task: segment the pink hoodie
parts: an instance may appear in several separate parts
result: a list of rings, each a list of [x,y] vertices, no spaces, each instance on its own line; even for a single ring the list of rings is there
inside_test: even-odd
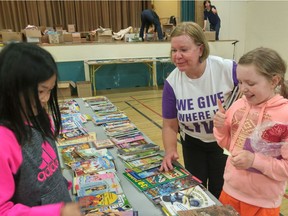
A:
[[[248,170],[237,170],[230,162],[230,157],[228,157],[224,174],[224,183],[223,190],[233,197],[241,201],[257,206],[265,208],[275,208],[280,206],[288,178],[288,144],[281,146],[281,159],[263,155],[262,153],[255,153],[255,158],[252,167],[261,172],[252,172]],[[258,128],[262,123],[273,122],[288,125],[288,100],[279,95],[277,95],[266,102],[256,106],[250,106],[247,102],[245,96],[235,102],[226,112],[226,117],[225,126],[221,128],[214,128],[214,135],[219,145],[233,153],[243,149],[246,138],[248,138],[258,125]],[[288,136],[286,132],[284,136],[282,133],[281,142],[288,141]]]

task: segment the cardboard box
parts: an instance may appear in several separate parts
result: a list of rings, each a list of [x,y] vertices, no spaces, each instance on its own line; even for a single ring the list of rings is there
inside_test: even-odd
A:
[[[67,27],[67,31],[71,33],[76,32],[75,24],[68,24]]]
[[[52,44],[59,44],[60,43],[59,39],[59,35],[57,34],[50,34],[48,35],[49,39],[49,43]]]
[[[2,42],[4,43],[8,43],[13,41],[20,42],[22,41],[22,33],[18,32],[2,32]]]
[[[42,38],[41,32],[40,30],[30,29],[26,29],[24,30],[23,31],[23,32],[26,38],[26,41],[30,43],[40,43],[41,41],[41,36]]]
[[[215,41],[216,39],[216,32],[214,31],[205,31],[204,34],[207,40],[210,41]]]
[[[63,41],[66,42],[73,42],[73,38],[71,33],[64,33],[63,36]]]
[[[76,83],[77,87],[78,98],[79,97],[92,97],[92,89],[91,82],[89,81],[80,81]]]
[[[102,32],[98,31],[97,32],[98,36],[111,36],[112,38],[112,30],[109,28],[103,28],[106,30]]]
[[[174,28],[173,24],[164,24],[162,25],[163,33],[165,33],[167,35],[171,35],[171,33]]]
[[[72,38],[73,42],[81,42],[81,34],[79,32],[75,32],[73,33],[72,34]]]
[[[73,88],[77,87],[76,86],[74,82],[72,81],[59,81],[58,83],[57,90],[57,94],[59,98],[67,97],[71,97]]]

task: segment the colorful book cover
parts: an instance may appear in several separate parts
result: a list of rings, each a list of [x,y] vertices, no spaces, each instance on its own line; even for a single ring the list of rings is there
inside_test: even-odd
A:
[[[126,166],[131,168],[135,167],[139,167],[149,164],[155,163],[161,161],[162,163],[163,159],[163,156],[161,155],[154,155],[156,156],[152,156],[140,159],[133,160],[128,162],[124,162]]]
[[[138,211],[128,210],[129,211],[124,211],[108,210],[110,211],[101,212],[89,213],[84,216],[138,216]]]
[[[77,191],[78,196],[84,196],[101,194],[107,192],[114,192],[117,194],[122,194],[123,190],[117,177],[112,173],[109,173],[100,175],[110,175],[110,177],[96,179],[94,177],[93,180],[87,176],[83,178],[80,177],[78,182],[79,188]]]
[[[118,157],[122,159],[123,161],[127,161],[128,162],[133,160],[140,159],[151,156],[158,155],[159,153],[159,151],[156,151],[152,150],[150,151],[144,152],[132,155],[122,155],[118,154]]]
[[[137,173],[142,172],[146,170],[149,170],[153,168],[157,168],[158,167],[159,169],[162,163],[162,161],[158,161],[154,163],[145,164],[141,166],[137,167],[133,167],[129,169],[131,169],[135,172]]]
[[[165,207],[172,216],[178,216],[177,212],[183,210],[195,209],[207,207],[211,206],[216,204],[202,188],[198,185],[186,189],[169,194],[161,196],[160,198],[160,202],[161,206]]]
[[[124,155],[139,154],[139,153],[153,150],[158,150],[161,148],[158,145],[151,143],[148,144],[136,146],[129,148],[118,149],[118,154]]]
[[[140,191],[144,191],[154,186],[151,185],[151,184],[144,179],[137,179],[129,173],[128,172],[124,172],[123,174],[125,178],[129,181]]]
[[[67,140],[62,140],[58,139],[57,142],[58,146],[74,145],[79,143],[92,142],[93,142],[94,147],[95,145],[96,137],[96,133],[94,132],[88,132],[88,135],[83,137],[75,138],[77,139]]]
[[[201,216],[206,215],[229,216],[240,216],[240,215],[232,206],[228,205],[223,205],[219,206],[215,205],[214,206],[206,207],[198,209],[188,210],[177,211],[177,215],[182,216]]]
[[[115,146],[113,142],[109,139],[106,139],[102,140],[97,140],[95,144],[96,148],[98,149],[109,148],[113,148]]]
[[[71,167],[77,176],[88,174],[93,174],[98,173],[101,171],[115,169],[115,165],[114,165],[113,161],[108,158],[104,156],[105,157],[98,157],[96,158],[83,161],[80,161],[72,164]]]
[[[106,192],[106,193],[95,195],[97,196],[92,196],[76,197],[76,200],[79,204],[81,209],[84,213],[103,212],[109,210],[115,210],[122,211],[129,210],[133,209],[125,194],[118,194],[111,192]]]
[[[93,148],[90,148],[86,149],[75,149],[75,152],[81,157],[86,160],[89,159],[100,157],[102,157],[104,156],[111,160],[115,159],[114,158],[110,151],[107,149],[99,149]]]
[[[192,187],[200,184],[200,182],[195,179],[194,176],[190,175],[183,178],[179,178],[173,181],[168,182],[146,190],[144,192],[145,195],[156,204],[160,204],[159,203],[161,200],[158,198],[165,195],[168,195],[172,193]]]

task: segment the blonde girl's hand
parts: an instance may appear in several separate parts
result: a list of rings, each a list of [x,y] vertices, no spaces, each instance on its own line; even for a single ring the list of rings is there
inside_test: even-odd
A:
[[[241,150],[232,156],[230,162],[231,160],[231,163],[235,168],[240,170],[247,169],[251,167],[252,167],[254,161],[255,155],[255,154],[249,151],[245,150]]]
[[[164,159],[163,160],[160,169],[159,167],[159,171],[166,171],[173,170],[173,166],[172,162],[178,160],[179,158],[179,156],[177,152],[176,151],[172,151],[174,152],[171,152],[165,155]]]
[[[214,116],[214,117],[213,121],[214,127],[219,128],[223,127],[225,122],[226,117],[225,110],[222,105],[221,101],[218,98],[217,102],[218,106],[218,110]]]
[[[70,202],[72,203],[67,203],[62,207],[60,216],[83,216],[83,215],[80,210],[80,205],[78,203],[74,203]]]

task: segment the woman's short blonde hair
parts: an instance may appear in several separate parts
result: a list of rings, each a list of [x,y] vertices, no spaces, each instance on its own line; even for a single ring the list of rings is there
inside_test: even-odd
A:
[[[200,62],[204,62],[202,61],[206,60],[210,53],[209,45],[207,40],[204,34],[202,29],[197,23],[193,22],[183,22],[179,24],[178,24],[172,32],[171,34],[171,38],[183,35],[187,35],[193,40],[196,45],[203,45],[203,53],[199,60]]]

